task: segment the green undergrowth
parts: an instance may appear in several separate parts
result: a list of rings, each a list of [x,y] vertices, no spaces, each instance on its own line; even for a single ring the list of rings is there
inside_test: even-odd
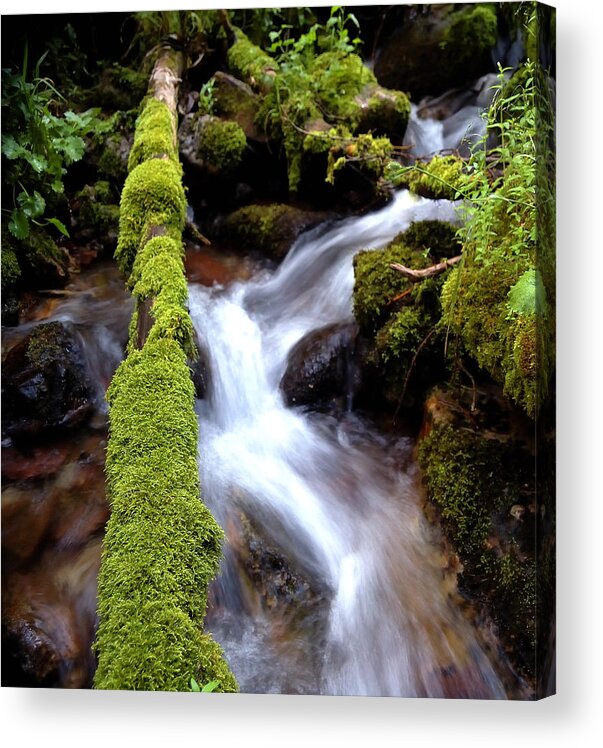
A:
[[[203,629],[208,586],[218,571],[223,533],[200,497],[197,451],[198,426],[194,408],[194,391],[188,361],[196,355],[193,328],[187,307],[187,286],[183,263],[182,233],[186,206],[171,114],[164,104],[148,99],[140,115],[120,207],[119,239],[115,258],[138,303],[131,322],[127,357],[117,370],[106,395],[110,406],[106,465],[107,491],[111,512],[104,539],[98,591],[99,627],[94,647],[99,659],[94,684],[98,689],[188,691],[192,677],[199,682],[217,681],[216,691],[233,692],[238,687],[219,646]],[[141,339],[138,322],[148,313],[152,324]]]
[[[326,24],[315,24],[295,38],[285,27],[271,33],[270,56],[236,29],[236,40],[227,54],[230,70],[263,94],[255,121],[271,140],[280,144],[286,157],[289,188],[291,192],[297,192],[303,179],[305,154],[329,153],[329,161],[324,166],[327,181],[333,183],[335,173],[350,161],[379,175],[391,156],[392,147],[388,137],[393,135],[401,141],[406,128],[410,111],[410,102],[403,92],[382,89],[371,71],[356,52],[360,40],[352,36],[348,29],[358,22],[352,14],[346,14],[341,7],[334,7]]]
[[[507,82],[501,70],[498,92],[487,115],[485,136],[474,148],[467,164],[453,156],[435,157],[429,162],[405,168],[393,162],[386,172],[394,182],[425,196],[462,200],[462,223],[457,233],[463,249],[463,262],[450,271],[442,288],[443,314],[448,333],[458,337],[468,354],[502,387],[507,396],[535,418],[548,397],[554,364],[555,332],[555,177],[553,119],[549,82],[542,68],[529,61]]]

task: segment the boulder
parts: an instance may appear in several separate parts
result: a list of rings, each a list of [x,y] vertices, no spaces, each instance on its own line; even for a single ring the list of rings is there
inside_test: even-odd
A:
[[[219,116],[236,122],[244,132],[248,139],[263,142],[267,140],[266,135],[257,126],[255,122],[256,116],[260,106],[260,97],[254,93],[250,86],[225,72],[217,71],[213,77],[214,84],[213,93],[215,104],[215,113]]]
[[[87,374],[83,348],[73,323],[54,321],[38,325],[19,342],[8,351],[2,369],[2,434],[18,440],[48,435],[57,430],[66,430],[82,424],[93,412],[94,388]]]
[[[289,355],[287,368],[279,386],[288,405],[314,405],[327,403],[335,398],[341,398],[346,401],[355,384],[355,372],[353,364],[353,355],[357,331],[356,322],[332,324],[311,332],[305,336],[294,346]]]
[[[248,251],[258,251],[277,262],[283,259],[296,239],[304,232],[327,220],[328,213],[309,211],[279,203],[265,205],[250,205],[242,207],[216,222],[214,230],[220,240]]]
[[[497,17],[493,4],[443,4],[426,6],[418,13],[409,7],[406,20],[385,42],[378,55],[375,65],[374,72],[380,84],[386,87],[410,92],[413,101],[428,95],[437,95],[453,87],[461,87],[487,73],[495,70],[491,52],[497,40]]]

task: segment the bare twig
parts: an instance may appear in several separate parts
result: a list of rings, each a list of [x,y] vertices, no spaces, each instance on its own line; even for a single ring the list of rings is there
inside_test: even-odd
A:
[[[400,397],[398,401],[394,415],[394,422],[396,419],[400,408],[404,399],[410,378],[418,357],[422,350],[436,331],[437,327],[434,326],[428,333],[418,346],[414,354],[407,372]]]
[[[462,259],[462,255],[458,255],[450,259],[433,265],[423,269],[417,270],[412,269],[398,263],[391,263],[390,267],[399,272],[412,282],[416,283],[438,275],[444,272]]]

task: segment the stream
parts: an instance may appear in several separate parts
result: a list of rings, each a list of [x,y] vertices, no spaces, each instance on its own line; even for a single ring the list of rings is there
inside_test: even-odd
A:
[[[199,461],[202,497],[226,532],[221,570],[210,590],[207,628],[221,644],[242,692],[414,696],[503,699],[510,695],[496,641],[486,639],[464,608],[441,536],[425,519],[419,471],[414,460],[414,438],[400,434],[386,435],[354,410],[351,392],[343,412],[319,413],[285,405],[279,386],[292,348],[306,334],[324,325],[352,321],[353,257],[358,250],[380,248],[415,221],[429,219],[456,220],[455,204],[417,197],[402,189],[386,207],[371,214],[327,223],[301,236],[276,271],[258,267],[214,285],[189,284],[190,311],[209,372],[206,396],[196,401],[200,424]],[[107,515],[102,477],[106,421],[104,393],[120,357],[132,305],[113,265],[82,273],[58,299],[46,299],[17,328],[3,328],[3,345],[8,349],[43,320],[73,324],[95,389],[95,414],[90,426],[23,459],[17,455],[3,461],[14,474],[3,495],[3,520],[11,572],[3,598],[17,657],[33,630],[47,675],[36,675],[37,682],[82,688],[91,685],[94,663],[89,653],[95,627],[96,580],[102,531]],[[407,137],[417,156],[454,145],[476,116],[472,107],[447,130],[445,123],[419,118],[414,107]],[[27,686],[34,667],[19,660],[10,681]],[[51,470],[37,463],[54,459]]]
[[[221,644],[243,692],[257,692],[486,698],[505,699],[505,690],[474,627],[461,611],[445,571],[437,536],[422,515],[422,496],[409,437],[386,437],[351,410],[338,416],[285,407],[279,387],[291,348],[312,329],[352,319],[353,255],[360,249],[379,249],[413,221],[429,219],[456,220],[454,203],[419,198],[402,189],[386,208],[371,214],[322,226],[300,237],[278,269],[226,287],[191,285],[189,301],[193,322],[210,366],[208,396],[198,401],[200,470],[203,498],[228,534],[221,574],[213,587],[207,627]],[[288,606],[265,600],[252,585],[241,548],[248,527],[261,529],[262,542],[270,548],[273,565],[303,592]]]

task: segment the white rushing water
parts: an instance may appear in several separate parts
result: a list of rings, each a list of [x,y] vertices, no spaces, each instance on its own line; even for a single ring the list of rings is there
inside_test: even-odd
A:
[[[191,286],[190,311],[203,348],[207,351],[210,373],[207,398],[200,402],[200,468],[203,497],[228,534],[223,565],[207,625],[222,645],[243,692],[269,692],[505,698],[504,691],[473,630],[445,590],[441,559],[421,510],[410,439],[383,437],[351,413],[338,419],[286,407],[278,389],[290,349],[305,333],[329,323],[348,320],[352,316],[353,255],[360,249],[381,247],[416,219],[454,220],[454,205],[445,201],[430,201],[401,190],[390,205],[373,214],[341,221],[301,236],[277,271],[229,288]],[[238,536],[232,529],[241,510],[298,575],[311,580],[320,600],[302,625],[277,621],[278,609],[259,604],[237,561]]]

